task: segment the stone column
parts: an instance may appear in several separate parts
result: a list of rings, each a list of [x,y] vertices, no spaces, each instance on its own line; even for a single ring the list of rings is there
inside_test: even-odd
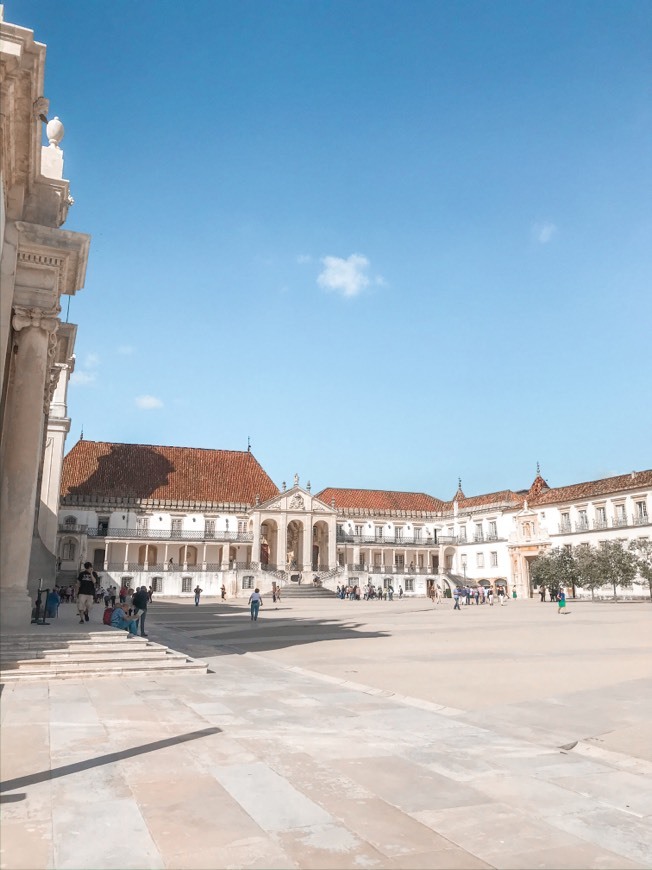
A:
[[[47,311],[39,308],[23,308],[16,305],[12,322],[16,347],[12,364],[12,379],[5,410],[6,433],[2,453],[2,479],[0,489],[0,509],[2,544],[0,551],[0,587],[1,591],[0,626],[4,631],[28,626],[31,616],[31,602],[27,589],[29,566],[36,506],[37,485],[41,458],[42,436],[45,423],[44,400],[46,377],[50,363],[49,352],[54,350],[59,307]]]
[[[311,516],[305,516],[303,523],[303,552],[302,556],[303,564],[302,570],[304,574],[312,572],[313,542],[313,522]],[[301,564],[299,559],[296,560]]]

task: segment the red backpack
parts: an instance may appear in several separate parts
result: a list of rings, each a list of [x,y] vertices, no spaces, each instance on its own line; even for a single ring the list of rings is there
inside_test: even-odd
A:
[[[106,625],[111,625],[111,620],[114,608],[110,607],[106,607],[104,611],[103,618],[103,623]]]

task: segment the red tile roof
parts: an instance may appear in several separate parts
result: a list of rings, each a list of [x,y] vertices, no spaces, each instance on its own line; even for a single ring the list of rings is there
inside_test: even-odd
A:
[[[443,502],[438,499],[424,493],[400,492],[373,490],[326,488],[317,495],[319,499],[329,505],[334,498],[336,509],[356,509],[376,511],[403,511],[410,512],[414,511],[431,513],[440,512],[445,506]]]
[[[134,498],[144,500],[183,501],[205,503],[254,505],[257,495],[261,502],[278,494],[278,489],[250,452],[134,444],[125,444],[80,440],[64,458],[61,488],[61,499],[71,496],[91,498]]]
[[[522,495],[510,490],[505,490],[469,497],[455,498],[459,510],[463,510],[476,507],[485,507],[493,504],[500,505],[507,505],[515,507],[522,506],[524,499]],[[452,508],[452,501],[446,506]]]
[[[537,506],[546,504],[572,502],[585,499],[593,499],[639,488],[652,486],[652,470],[640,471],[608,478],[544,490],[528,504]]]

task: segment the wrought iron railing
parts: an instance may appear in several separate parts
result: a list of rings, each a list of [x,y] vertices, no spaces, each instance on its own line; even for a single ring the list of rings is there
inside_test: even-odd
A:
[[[79,527],[84,529],[89,537],[107,537],[113,539],[177,540],[217,541],[222,542],[247,543],[253,542],[253,533],[232,531],[195,531],[147,528],[115,529],[94,528],[90,527]],[[67,526],[60,526],[60,531],[69,531],[71,527]]]
[[[437,537],[417,537],[405,535],[399,536],[388,534],[377,536],[373,533],[359,535],[342,533],[338,533],[336,538],[337,544],[366,545],[416,546],[438,546],[438,541]]]

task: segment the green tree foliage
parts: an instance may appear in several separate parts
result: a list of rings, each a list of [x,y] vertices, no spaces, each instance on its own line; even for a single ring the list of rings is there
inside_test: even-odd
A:
[[[652,599],[652,541],[648,539],[641,539],[630,542],[629,549],[635,558],[636,566],[639,575],[648,582],[651,601]]]
[[[596,561],[598,570],[604,579],[604,582],[612,585],[615,599],[617,595],[617,586],[625,588],[631,587],[637,572],[637,563],[634,555],[630,550],[625,548],[621,541],[603,541],[598,548]]]
[[[579,585],[579,575],[574,556],[570,548],[554,548],[547,553],[538,557],[531,563],[530,574],[532,580],[536,585],[546,587],[550,592],[553,598],[561,588],[572,588],[575,595],[575,586]]]
[[[583,544],[575,547],[573,554],[577,573],[576,583],[579,587],[590,589],[592,597],[594,599],[595,590],[605,585],[606,580],[602,573],[598,558],[599,554],[597,549],[588,544]]]

